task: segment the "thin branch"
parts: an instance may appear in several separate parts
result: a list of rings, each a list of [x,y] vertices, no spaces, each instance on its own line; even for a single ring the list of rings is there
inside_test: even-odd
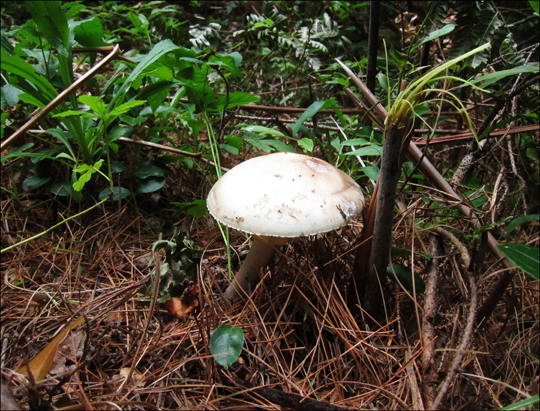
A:
[[[441,387],[437,396],[432,405],[432,409],[435,410],[439,409],[459,369],[461,368],[461,364],[471,342],[473,329],[475,324],[476,311],[477,307],[477,288],[475,279],[471,272],[467,268],[467,274],[469,281],[470,292],[471,300],[465,329],[463,333],[462,341],[456,353],[447,375]]]

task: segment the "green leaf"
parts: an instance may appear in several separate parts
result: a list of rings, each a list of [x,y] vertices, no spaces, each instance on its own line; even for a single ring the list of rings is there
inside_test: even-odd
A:
[[[71,181],[65,180],[67,181],[61,181],[52,183],[49,189],[52,194],[58,196],[64,197],[68,197],[72,195],[73,191],[72,190],[72,185]]]
[[[228,144],[219,144],[220,148],[224,150],[229,152],[234,155],[238,155],[239,153],[239,149],[235,147]]]
[[[241,328],[235,327],[228,325],[221,325],[215,329],[210,339],[210,351],[216,362],[226,368],[232,365],[237,360],[241,353],[244,341],[244,334]]]
[[[282,152],[291,152],[296,153],[294,147],[287,145],[283,142],[275,139],[265,139],[262,137],[252,133],[248,133],[244,138],[245,141],[262,150],[266,152],[271,152],[275,150]]]
[[[120,118],[122,121],[130,125],[130,126],[134,126],[138,124],[147,120],[147,117],[144,116],[135,118],[132,117],[127,115],[121,115]]]
[[[365,166],[367,167],[362,167],[362,171],[366,174],[367,178],[368,176],[371,180],[376,181],[377,181],[380,171],[380,169],[376,166]]]
[[[529,0],[529,4],[535,13],[540,13],[540,1],[536,0]]]
[[[19,96],[25,92],[17,88],[10,84],[4,84],[2,87],[2,107],[5,107],[4,102],[7,106],[12,107],[16,105],[19,101]]]
[[[230,135],[231,136],[226,136],[224,139],[229,145],[239,150],[242,148],[243,144],[243,140],[242,138],[238,136]]]
[[[44,35],[47,40],[59,53],[65,57],[69,57],[69,30],[67,20],[64,12],[61,7],[61,1],[28,1],[24,4],[32,16],[40,32]]]
[[[140,169],[136,172],[134,174],[137,178],[144,179],[148,177],[163,177],[165,174],[165,170],[154,162],[152,161],[148,161],[143,163]]]
[[[89,106],[91,110],[99,115],[99,117],[103,117],[106,109],[106,105],[103,102],[101,98],[93,96],[86,95],[82,95],[78,98],[81,103],[82,103]]]
[[[314,148],[314,141],[308,138],[303,138],[299,140],[298,139],[298,144],[304,151],[305,152],[312,153]]]
[[[534,395],[529,398],[524,399],[512,404],[505,407],[500,410],[503,411],[511,411],[518,410],[527,409],[527,407],[532,406],[536,409],[538,409],[538,404],[540,400],[540,398],[538,394]],[[538,1],[535,3],[539,3]],[[538,6],[537,9],[538,11]]]
[[[105,46],[108,44],[103,41],[104,31],[103,26],[99,17],[95,16],[95,17],[81,21],[73,22],[72,25],[74,29],[75,39],[81,46],[86,47],[96,47]]]
[[[171,51],[178,49],[179,47],[175,45],[168,39],[162,41],[155,45],[152,49],[137,65],[128,77],[120,89],[115,95],[108,107],[112,110],[116,105],[118,101],[117,100],[121,101],[127,93],[132,84],[142,75],[147,68],[164,55]]]
[[[516,218],[512,221],[510,223],[507,227],[507,233],[509,234],[513,231],[520,225],[526,222],[527,222],[540,219],[540,215],[538,214],[530,214],[532,215],[527,215]]]
[[[122,199],[126,198],[132,195],[131,191],[125,188],[115,186],[114,188],[113,186],[113,192],[112,201],[118,201]],[[103,200],[108,196],[110,192],[110,188],[106,188],[100,192],[98,196],[100,200]]]
[[[270,135],[278,137],[286,137],[283,133],[278,130],[269,128],[262,126],[252,125],[242,127],[245,131],[266,135]]]
[[[162,56],[167,53],[174,50],[178,49],[179,47],[175,45],[168,39],[162,41],[155,45],[151,51],[142,59],[129,76],[125,83],[131,84],[134,81],[152,64]]]
[[[147,101],[139,100],[131,100],[127,102],[120,105],[111,111],[110,111],[109,115],[111,116],[123,114],[127,112],[132,108],[143,104]]]
[[[369,141],[363,138],[354,138],[356,139],[352,139],[344,141],[339,144],[342,146],[352,146],[356,145],[361,146],[369,145],[370,143]]]
[[[119,173],[124,171],[128,168],[127,167],[124,163],[117,161],[111,161],[111,172],[114,173]]]
[[[45,177],[37,175],[36,175],[28,177],[24,180],[22,186],[23,190],[28,191],[35,189],[45,184],[49,181],[51,177]]]
[[[509,69],[487,74],[480,77],[476,79],[470,81],[471,84],[475,84],[481,82],[480,87],[485,89],[485,87],[501,80],[506,77],[516,75],[523,73],[538,73],[540,68],[539,63],[531,63]],[[463,86],[467,85],[466,82]]]
[[[226,96],[222,96],[218,98],[217,103],[217,110],[228,109],[242,105],[247,105],[254,102],[261,100],[259,97],[246,92],[233,92],[228,95],[228,100]],[[224,107],[226,102],[227,106]]]
[[[443,36],[450,33],[455,29],[456,25],[454,24],[448,24],[440,29],[439,29],[432,32],[421,41],[418,45],[421,45],[436,38]]]
[[[139,182],[137,192],[140,193],[150,193],[155,192],[162,188],[167,180],[163,177],[150,177],[144,179]]]
[[[389,82],[388,78],[384,73],[380,72],[376,75],[376,77],[381,87],[384,91],[388,91],[389,86]]]
[[[365,146],[353,151],[345,153],[344,154],[349,156],[353,155],[366,156],[381,156],[382,154],[382,148],[381,146],[373,145],[367,145],[369,146]]]
[[[85,184],[91,179],[92,175],[100,169],[103,163],[103,160],[98,160],[93,166],[85,164],[82,164],[75,168],[74,171],[79,173],[83,173],[77,180],[73,185],[73,189],[80,192],[84,187]]]
[[[418,294],[425,292],[425,284],[422,278],[415,271],[414,275],[410,268],[402,265],[392,265],[387,267],[386,273],[389,278],[393,281],[399,284],[400,283],[408,292],[412,293],[414,291]],[[414,279],[414,289],[413,288],[413,277]]]
[[[80,116],[90,118],[95,117],[98,115],[94,112],[87,112],[71,110],[68,110],[63,112],[55,114],[51,117],[58,118],[56,117],[61,118],[71,116]]]
[[[310,105],[306,110],[292,126],[290,126],[293,136],[295,136],[303,123],[308,119],[312,117],[316,114],[321,110],[334,106],[338,102],[332,98],[325,101],[317,101]]]
[[[540,273],[540,260],[539,255],[540,251],[539,248],[523,244],[507,243],[498,246],[499,250],[513,263],[519,268],[537,280],[539,279]]]
[[[27,80],[37,88],[42,93],[47,100],[51,100],[59,94],[56,90],[46,78],[36,73],[35,68],[18,56],[7,54],[2,48],[1,53],[1,69],[18,76],[22,77]]]
[[[195,217],[201,217],[205,216],[208,212],[206,202],[207,200],[199,199],[190,203],[186,203],[172,202],[172,204],[180,208],[180,211],[184,212]]]

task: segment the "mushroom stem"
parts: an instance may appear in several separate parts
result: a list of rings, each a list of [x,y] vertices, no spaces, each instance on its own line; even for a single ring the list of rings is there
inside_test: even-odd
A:
[[[225,297],[233,301],[244,295],[249,295],[253,291],[260,280],[260,270],[265,267],[269,263],[275,252],[275,246],[287,244],[287,238],[260,236],[253,236],[252,244],[249,252],[241,267],[235,276],[232,282],[224,293]]]

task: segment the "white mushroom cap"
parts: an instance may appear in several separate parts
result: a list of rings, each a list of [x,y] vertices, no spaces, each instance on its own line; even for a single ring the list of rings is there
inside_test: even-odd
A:
[[[304,155],[289,153],[275,153],[250,159],[236,166],[219,179],[208,195],[207,206],[213,217],[224,225],[246,232],[263,236],[284,237],[291,238],[327,232],[345,225],[350,218],[360,213],[364,204],[364,197],[358,184],[348,175],[324,161]]]

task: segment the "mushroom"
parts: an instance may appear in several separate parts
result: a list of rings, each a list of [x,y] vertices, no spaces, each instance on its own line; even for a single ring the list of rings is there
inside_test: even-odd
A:
[[[254,235],[251,248],[245,260],[224,295],[230,300],[236,300],[242,295],[249,295],[260,280],[260,269],[266,266],[272,258],[276,246],[285,245],[289,238],[313,235],[330,231],[345,225],[350,218],[360,213],[364,204],[364,198],[359,186],[351,177],[323,160],[295,153],[279,152],[250,159],[233,168],[220,178],[210,191],[207,200],[207,207],[212,216],[222,224]]]

